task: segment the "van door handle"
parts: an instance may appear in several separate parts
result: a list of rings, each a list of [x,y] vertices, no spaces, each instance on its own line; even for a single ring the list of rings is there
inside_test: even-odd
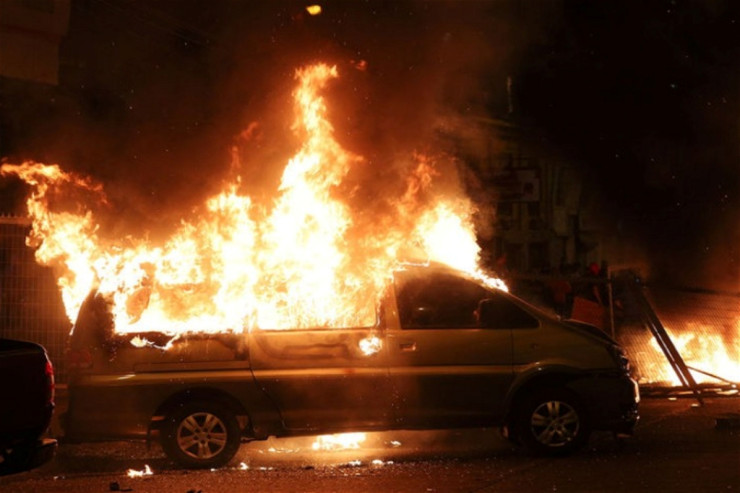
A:
[[[416,343],[414,342],[403,342],[399,344],[399,345],[402,352],[412,352],[416,351]]]

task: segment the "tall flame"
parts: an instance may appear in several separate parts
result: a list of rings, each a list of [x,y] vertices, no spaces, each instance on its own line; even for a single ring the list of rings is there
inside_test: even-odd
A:
[[[59,166],[30,162],[2,165],[0,175],[17,175],[32,188],[26,205],[33,224],[28,243],[36,248],[37,262],[55,268],[69,320],[73,320],[90,290],[96,289],[111,301],[116,332],[160,331],[165,333],[239,331],[245,328],[281,329],[295,327],[372,326],[375,322],[375,304],[394,267],[405,252],[413,249],[415,258],[445,263],[470,272],[497,287],[506,288],[500,281],[489,279],[477,270],[479,252],[472,221],[474,209],[468,198],[435,195],[434,178],[437,173],[432,159],[419,155],[408,176],[404,195],[386,200],[394,206],[394,215],[371,228],[358,228],[357,215],[340,189],[352,166],[362,166],[365,159],[344,149],[335,139],[321,90],[338,75],[337,68],[320,63],[296,71],[297,87],[293,94],[297,117],[292,128],[303,144],[285,166],[275,200],[269,208],[256,208],[249,197],[239,192],[242,187],[239,176],[225,184],[221,192],[207,200],[192,219],[184,220],[168,239],[158,244],[146,238],[102,238],[92,206],[107,203],[100,183],[62,170]],[[418,200],[422,194],[434,200]]]

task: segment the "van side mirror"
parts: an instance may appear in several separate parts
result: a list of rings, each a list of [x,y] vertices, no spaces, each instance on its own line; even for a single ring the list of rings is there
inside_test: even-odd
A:
[[[476,312],[479,327],[499,329],[514,329],[537,328],[540,324],[539,319],[505,298],[501,296],[495,296],[493,297],[480,300]]]
[[[479,301],[476,313],[479,327],[496,327],[496,305],[495,300],[488,298]]]

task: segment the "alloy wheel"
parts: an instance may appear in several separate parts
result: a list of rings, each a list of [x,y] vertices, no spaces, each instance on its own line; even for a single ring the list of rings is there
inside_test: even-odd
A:
[[[217,416],[208,412],[200,412],[191,414],[182,420],[177,430],[177,442],[178,446],[183,453],[196,459],[210,459],[216,456],[225,448],[227,443],[228,433],[226,426],[221,419]]]
[[[569,404],[565,402],[557,400],[550,400],[540,404],[531,415],[530,422],[530,428],[533,435],[540,444],[549,447],[561,447],[568,444],[578,437],[580,429],[580,420],[578,412]]]

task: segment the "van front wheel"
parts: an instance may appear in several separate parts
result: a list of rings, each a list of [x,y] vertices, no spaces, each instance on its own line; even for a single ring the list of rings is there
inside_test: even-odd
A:
[[[535,391],[524,399],[517,413],[516,420],[517,436],[528,451],[537,455],[566,455],[584,446],[587,442],[590,435],[590,428],[586,411],[576,395],[564,388],[555,388],[551,389],[543,388]]]
[[[164,451],[168,457],[184,467],[193,468],[214,468],[224,466],[233,458],[239,448],[241,439],[238,421],[233,412],[221,406],[204,402],[196,402],[183,405],[174,410],[166,419],[161,432],[161,443]]]

